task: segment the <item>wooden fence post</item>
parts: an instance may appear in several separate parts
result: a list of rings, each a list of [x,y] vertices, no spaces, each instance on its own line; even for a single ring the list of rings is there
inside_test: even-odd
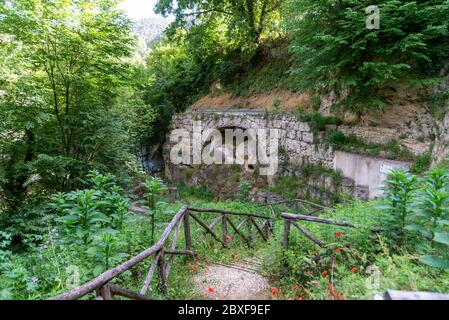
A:
[[[99,300],[112,300],[112,296],[111,289],[108,283],[104,285],[95,291],[97,296],[96,299]]]
[[[269,225],[270,223],[268,219],[266,220],[265,221],[264,226],[264,230],[263,230],[267,239],[269,239],[270,235],[270,227]]]
[[[284,219],[284,229],[283,246],[285,250],[287,250],[289,245],[289,236],[291,223],[288,219]]]
[[[158,261],[158,273],[160,284],[160,288],[162,292],[163,295],[166,296],[168,292],[167,291],[167,277],[165,265],[164,254],[163,251]]]
[[[286,219],[284,219],[284,229],[283,242],[283,246],[284,250],[288,250],[289,242],[289,236],[291,224],[290,220]],[[281,269],[284,274],[288,272],[288,266],[287,262],[285,258],[283,258]]]
[[[227,228],[227,218],[226,214],[222,214],[222,235],[223,241],[227,246],[228,241],[227,240],[228,235]]]
[[[185,249],[187,250],[191,250],[192,248],[191,240],[190,227],[189,215],[189,211],[187,210],[183,218],[184,226],[185,244]]]

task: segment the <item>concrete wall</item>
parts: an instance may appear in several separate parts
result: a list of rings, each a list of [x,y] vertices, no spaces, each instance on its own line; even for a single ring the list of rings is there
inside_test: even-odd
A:
[[[354,181],[356,185],[367,186],[369,191],[369,198],[372,199],[380,195],[383,191],[378,189],[382,186],[382,182],[387,179],[387,175],[392,169],[401,168],[408,169],[411,163],[370,157],[362,155],[355,154],[338,151],[336,150],[334,160],[334,169],[342,172],[343,176],[350,178]]]

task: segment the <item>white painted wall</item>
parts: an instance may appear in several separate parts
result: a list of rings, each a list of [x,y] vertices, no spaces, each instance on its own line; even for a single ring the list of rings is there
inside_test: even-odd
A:
[[[341,171],[343,176],[353,179],[356,185],[365,186],[369,188],[369,198],[373,199],[383,192],[377,188],[382,187],[382,181],[386,180],[389,171],[396,168],[401,168],[408,169],[410,166],[410,162],[406,162],[390,160],[379,158],[375,158],[363,155],[349,153],[338,151],[336,150],[334,160],[334,169]]]

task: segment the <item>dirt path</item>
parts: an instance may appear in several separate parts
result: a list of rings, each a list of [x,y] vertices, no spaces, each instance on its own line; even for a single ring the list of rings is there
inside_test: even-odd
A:
[[[224,265],[212,263],[208,265],[202,273],[198,274],[194,277],[194,281],[197,291],[201,293],[205,299],[230,300],[267,300],[271,299],[270,286],[267,279],[259,273],[259,261],[254,258],[247,258],[229,265]]]

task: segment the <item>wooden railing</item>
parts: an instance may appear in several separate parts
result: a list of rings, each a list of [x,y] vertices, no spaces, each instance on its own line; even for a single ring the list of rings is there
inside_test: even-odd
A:
[[[272,216],[276,216],[275,210],[275,206],[281,206],[289,208],[288,210],[292,210],[296,213],[300,213],[312,216],[318,215],[324,211],[331,211],[335,210],[335,209],[303,199],[293,199],[291,200],[285,200],[279,201],[260,204],[259,206],[262,207],[264,206],[269,208]]]
[[[325,246],[325,243],[318,239],[296,221],[305,221],[318,223],[325,224],[337,225],[337,226],[354,228],[357,227],[353,224],[345,221],[337,221],[329,219],[312,216],[288,213],[281,213],[281,216],[284,220],[284,232],[283,245],[284,249],[288,249],[289,243],[289,237],[291,226],[292,225],[297,228],[300,232],[310,240],[321,247]]]
[[[152,300],[146,294],[150,287],[154,275],[157,270],[159,281],[159,287],[163,295],[167,295],[167,280],[170,273],[174,255],[183,255],[196,256],[196,252],[192,251],[191,222],[196,222],[204,229],[205,233],[199,239],[208,234],[225,248],[227,247],[232,238],[228,236],[228,224],[234,231],[249,247],[258,234],[266,242],[273,231],[271,217],[258,214],[236,212],[218,209],[196,208],[185,206],[179,210],[165,229],[157,243],[125,262],[116,267],[106,271],[94,279],[70,291],[51,298],[51,300],[76,300],[95,291],[97,300],[111,300],[115,295],[138,300]],[[126,271],[152,257],[152,261],[142,287],[139,293],[119,287],[110,282]],[[197,215],[201,213],[220,214],[209,226]],[[182,224],[184,228],[184,249],[178,249],[178,240]],[[243,216],[244,218],[237,226],[231,218],[233,216]],[[249,234],[245,234],[242,229],[244,223],[255,228],[254,232],[248,227]],[[214,230],[221,222],[221,235],[217,235]],[[173,234],[171,244],[167,246],[168,238]]]

